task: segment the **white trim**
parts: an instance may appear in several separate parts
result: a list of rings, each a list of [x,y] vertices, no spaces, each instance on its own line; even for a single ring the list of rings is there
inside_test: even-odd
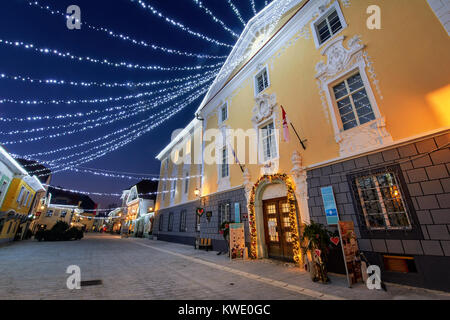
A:
[[[28,175],[28,172],[10,155],[0,144],[0,161],[4,162],[4,164],[8,166],[12,170],[14,174],[23,175]]]
[[[223,124],[223,123],[229,119],[229,114],[228,101],[225,101],[225,102],[220,105],[219,104],[218,111],[218,124],[219,126]],[[226,119],[223,119],[222,116],[222,111],[224,108],[225,106],[226,111],[226,115],[227,115]]]
[[[200,121],[196,119],[193,119],[186,127],[182,129],[170,143],[156,156],[156,159],[160,160],[178,143],[187,135],[190,135],[190,131],[195,127],[195,125],[199,123]]]
[[[337,0],[332,4],[331,4],[329,8],[326,9],[319,7],[319,10],[324,10],[322,14],[313,21],[310,25],[314,40],[316,48],[319,49],[321,48],[328,43],[339,34],[343,32],[342,31],[346,29],[348,25],[347,24],[341,9],[338,1]],[[334,34],[328,39],[324,42],[320,44],[320,39],[319,41],[318,35],[317,24],[319,24],[324,18],[330,14],[335,9],[337,13],[341,24],[342,26],[341,30]]]
[[[269,87],[270,89],[271,83],[270,78],[268,65],[267,64],[263,66],[258,66],[256,74],[253,76],[254,96],[256,97],[261,94],[265,92]],[[267,85],[262,91],[258,92],[258,82],[257,78],[260,74],[264,72],[265,70],[267,77]]]

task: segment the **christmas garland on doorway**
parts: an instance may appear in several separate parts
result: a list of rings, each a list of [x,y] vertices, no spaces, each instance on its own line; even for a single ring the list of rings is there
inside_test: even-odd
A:
[[[302,259],[302,255],[298,230],[297,219],[297,213],[295,193],[295,187],[290,177],[285,174],[276,174],[272,175],[264,175],[254,185],[250,193],[249,203],[248,207],[249,213],[249,225],[251,241],[250,246],[250,256],[253,260],[258,258],[257,249],[257,236],[255,212],[255,198],[256,192],[261,183],[272,183],[276,181],[280,181],[284,182],[287,188],[287,197],[289,205],[289,219],[290,223],[292,244],[293,246],[294,260],[296,263],[301,265]]]

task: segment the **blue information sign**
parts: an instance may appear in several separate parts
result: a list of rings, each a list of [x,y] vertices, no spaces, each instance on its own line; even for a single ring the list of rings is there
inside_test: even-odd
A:
[[[240,223],[240,203],[236,202],[238,203],[235,203],[235,223]]]
[[[325,210],[327,222],[328,225],[337,225],[339,221],[339,218],[336,204],[333,190],[332,186],[327,187],[321,188],[321,192]]]

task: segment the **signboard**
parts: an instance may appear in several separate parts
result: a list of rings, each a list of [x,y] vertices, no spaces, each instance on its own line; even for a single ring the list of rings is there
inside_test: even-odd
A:
[[[245,246],[245,242],[244,223],[234,223],[229,225],[230,257],[231,260],[236,259],[245,259],[246,248]]]
[[[338,224],[339,220],[339,218],[336,204],[333,190],[332,186],[327,187],[321,188],[321,192],[325,210],[327,222],[328,225],[334,225]]]
[[[358,246],[355,232],[354,223],[351,221],[340,221],[338,226],[341,240],[341,244],[345,261],[349,286],[362,280],[361,264],[360,260],[356,257],[358,250]]]
[[[242,222],[240,220],[240,203],[236,202],[234,207],[235,211],[235,223],[238,223]]]

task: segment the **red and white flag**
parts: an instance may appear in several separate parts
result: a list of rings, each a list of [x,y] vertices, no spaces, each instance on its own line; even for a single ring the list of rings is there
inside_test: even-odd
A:
[[[289,142],[290,140],[289,123],[289,119],[288,121],[287,116],[285,111],[283,107],[284,106],[280,106],[282,110],[283,128],[283,138],[285,142]]]

